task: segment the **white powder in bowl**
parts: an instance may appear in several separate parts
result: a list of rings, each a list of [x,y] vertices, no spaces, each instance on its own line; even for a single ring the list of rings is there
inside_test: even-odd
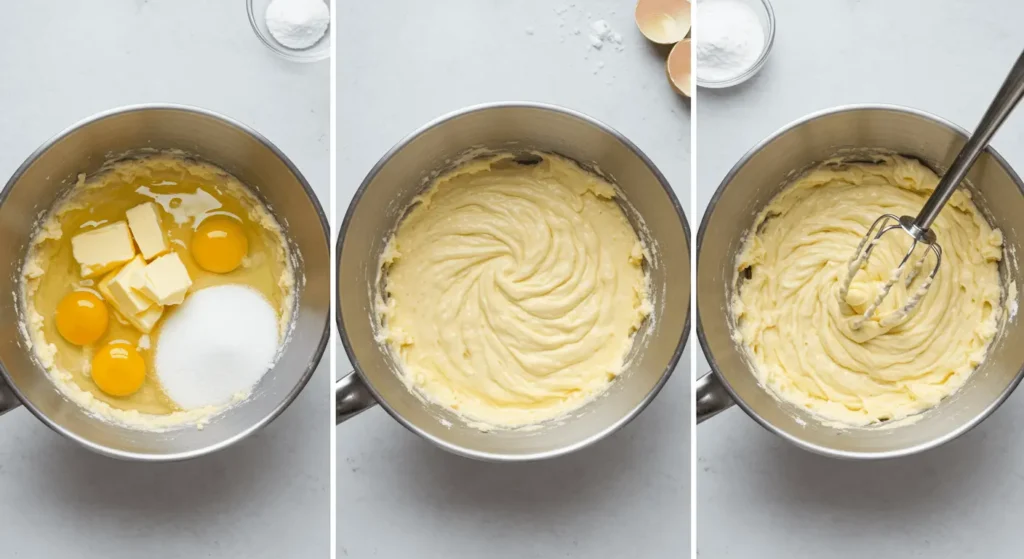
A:
[[[167,318],[156,342],[155,367],[157,376],[167,396],[184,410],[228,404],[238,393],[248,393],[273,365],[278,349],[278,320],[275,310],[259,292],[243,285],[222,285],[199,290],[190,295],[176,312]]]
[[[757,61],[765,48],[765,30],[758,15],[751,6],[741,0],[699,0],[695,8],[693,33],[696,50],[697,76],[699,80],[707,82],[722,82],[737,78],[751,68]]]
[[[299,50],[311,47],[317,43],[324,35],[330,23],[330,13],[327,4],[324,0],[274,0],[268,5],[265,15],[266,23],[269,30],[274,39],[286,47]]]

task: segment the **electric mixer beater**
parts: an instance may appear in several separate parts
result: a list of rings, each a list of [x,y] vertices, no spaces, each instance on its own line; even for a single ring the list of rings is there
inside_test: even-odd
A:
[[[935,234],[930,227],[995,133],[1024,95],[1024,52],[1017,60],[974,132],[969,138],[916,217],[885,214],[876,219],[858,245],[848,265],[848,273],[838,293],[840,302],[844,304],[855,274],[866,265],[874,248],[886,233],[899,229],[912,238],[911,246],[899,264],[889,275],[875,298],[861,316],[852,323],[852,328],[859,328],[874,315],[897,281],[903,280],[908,288],[918,275],[928,255],[935,255],[935,265],[901,308],[880,318],[879,324],[884,328],[894,325],[908,315],[924,297],[938,272],[941,262],[942,251]],[[904,273],[919,244],[927,247],[913,263],[905,278]]]

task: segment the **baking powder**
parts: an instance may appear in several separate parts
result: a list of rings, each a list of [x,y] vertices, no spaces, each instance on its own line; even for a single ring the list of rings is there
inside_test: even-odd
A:
[[[699,0],[696,5],[696,11],[694,21],[694,36],[696,44],[697,78],[702,81],[719,82],[730,80],[741,75],[754,65],[765,48],[765,38],[764,29],[756,12],[747,4],[740,0]]]
[[[327,4],[322,0],[273,0],[267,8],[265,15],[267,27],[276,41],[291,49],[305,49],[313,46],[323,37],[330,23],[330,14]]]

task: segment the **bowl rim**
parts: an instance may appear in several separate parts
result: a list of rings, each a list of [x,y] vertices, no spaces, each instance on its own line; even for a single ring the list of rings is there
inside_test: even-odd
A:
[[[306,386],[321,361],[330,337],[330,316],[325,319],[321,337],[306,369],[299,380],[284,399],[267,414],[246,428],[230,437],[207,446],[189,451],[164,454],[153,454],[121,451],[94,442],[65,429],[39,410],[22,392],[12,380],[4,365],[0,362],[0,380],[32,414],[54,431],[96,453],[118,459],[146,462],[170,462],[186,460],[212,453],[232,445],[248,437],[268,424],[283,412]],[[32,165],[55,144],[80,129],[100,121],[130,113],[163,110],[189,113],[217,120],[246,134],[262,144],[278,157],[298,180],[305,194],[313,205],[319,217],[324,236],[325,245],[329,246],[329,227],[325,212],[307,180],[298,168],[279,148],[258,132],[242,122],[209,110],[189,105],[165,103],[146,103],[127,105],[100,112],[77,121],[51,137],[32,152],[16,170],[0,192],[0,207],[5,202],[10,192],[26,171]]]
[[[709,374],[713,374],[726,390],[733,402],[766,430],[805,450],[827,457],[856,460],[878,460],[910,456],[936,448],[959,437],[974,428],[992,414],[1008,398],[1024,377],[1024,363],[1001,394],[981,411],[950,432],[926,442],[894,450],[882,451],[847,451],[837,450],[812,443],[783,431],[756,413],[751,406],[740,397],[727,380],[709,348],[707,336],[702,323],[698,297],[696,315],[696,331],[699,344],[711,368]],[[697,236],[696,261],[700,261],[700,253],[710,216],[728,185],[748,162],[768,145],[786,133],[818,119],[845,113],[868,111],[886,111],[909,115],[941,125],[965,139],[969,137],[969,132],[964,128],[946,119],[925,111],[902,105],[868,103],[864,104],[845,104],[812,112],[784,125],[751,147],[734,165],[720,182],[702,217]],[[1009,175],[1020,191],[1024,195],[1024,182],[1008,163],[991,144],[985,150]]]
[[[442,449],[457,455],[477,460],[495,462],[527,462],[559,457],[595,444],[631,421],[651,403],[667,382],[674,371],[689,339],[692,310],[693,284],[691,286],[687,304],[688,310],[681,336],[665,369],[659,379],[641,401],[630,411],[600,431],[585,438],[552,450],[522,454],[477,451],[461,445],[450,443],[426,432],[393,409],[363,372],[347,335],[341,310],[341,295],[336,293],[336,324],[342,343],[353,369],[344,376],[356,374],[379,405],[393,418],[410,431]],[[595,127],[619,141],[636,155],[653,174],[668,196],[684,229],[685,247],[690,251],[690,228],[684,212],[667,179],[643,151],[614,128],[586,114],[554,104],[519,101],[500,101],[471,105],[439,116],[422,125],[399,141],[382,156],[366,175],[349,203],[336,240],[336,278],[340,273],[343,242],[359,200],[382,169],[400,151],[423,134],[454,119],[471,114],[499,109],[516,108],[537,110],[571,117]],[[688,266],[692,268],[694,253],[690,252]]]

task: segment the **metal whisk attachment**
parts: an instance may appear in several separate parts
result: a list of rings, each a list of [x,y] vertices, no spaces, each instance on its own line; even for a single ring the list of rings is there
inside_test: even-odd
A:
[[[885,234],[898,229],[911,237],[911,246],[897,267],[892,271],[874,300],[860,317],[851,324],[854,329],[859,328],[874,315],[897,281],[903,278],[907,265],[913,260],[912,267],[904,280],[908,287],[919,274],[930,251],[935,257],[935,266],[901,308],[881,318],[879,324],[883,327],[892,326],[912,312],[927,292],[938,272],[941,263],[942,249],[930,227],[944,206],[999,128],[1024,94],[1024,53],[1021,53],[975,131],[969,138],[916,217],[884,214],[875,221],[859,244],[848,265],[848,274],[841,287],[838,295],[841,303],[845,303],[850,286],[856,273],[866,265],[874,249]],[[921,243],[927,247],[917,259],[913,259],[915,251]]]
[[[900,309],[883,317],[879,324],[884,328],[891,326],[910,313],[926,293],[938,272],[941,262],[942,251],[934,233],[929,229],[919,229],[915,224],[916,219],[908,216],[896,216],[892,214],[884,214],[873,222],[866,235],[859,243],[854,255],[848,265],[848,275],[841,286],[839,294],[840,301],[846,301],[847,295],[855,274],[866,265],[872,251],[886,233],[900,228],[913,238],[912,244],[897,267],[892,271],[873,301],[861,316],[851,324],[856,330],[875,313],[895,284],[900,280],[918,245],[923,244],[935,255],[935,263],[930,272],[913,294]],[[910,286],[919,273],[930,251],[923,250],[904,280],[906,286]]]

